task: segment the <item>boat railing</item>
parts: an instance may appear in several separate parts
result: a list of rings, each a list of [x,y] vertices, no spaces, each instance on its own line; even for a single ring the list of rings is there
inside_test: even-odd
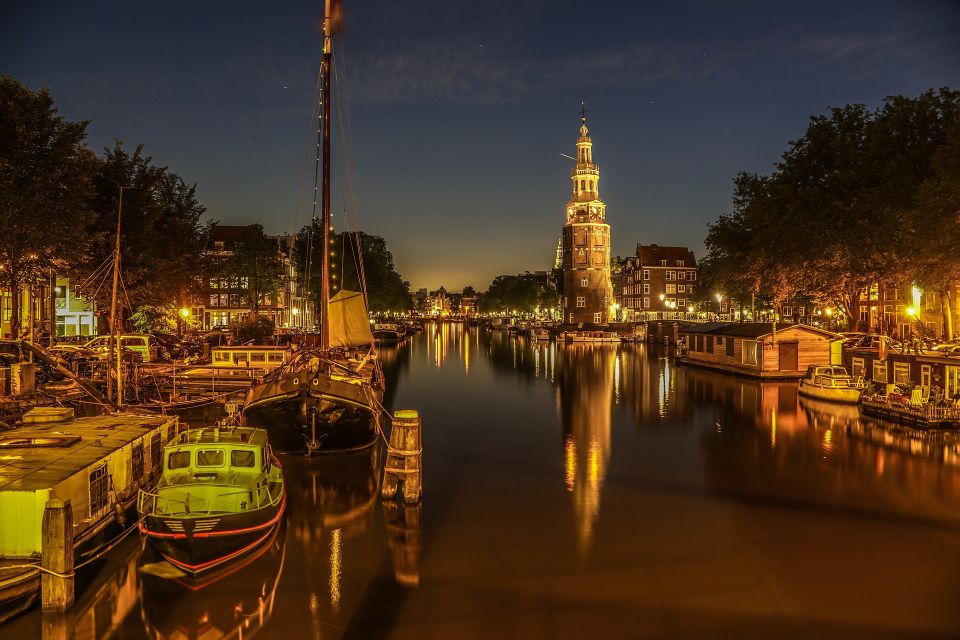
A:
[[[228,491],[211,496],[195,496],[191,498],[190,492],[182,499],[163,496],[155,492],[151,492],[141,489],[138,496],[138,511],[141,516],[152,515],[168,516],[172,515],[199,514],[211,515],[215,513],[223,513],[234,511],[225,507],[224,499],[241,495],[250,495],[249,509],[257,509],[275,502],[279,498],[273,496],[268,481],[255,489],[240,489]],[[218,503],[221,508],[217,509]]]

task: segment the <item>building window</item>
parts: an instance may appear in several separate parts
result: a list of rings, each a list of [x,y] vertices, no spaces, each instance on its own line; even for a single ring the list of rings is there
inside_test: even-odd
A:
[[[602,313],[598,312],[594,312],[594,323],[601,323],[602,321]]]
[[[643,297],[643,308],[647,310],[650,306],[650,298],[645,297],[644,299]]]
[[[660,266],[667,266],[667,260],[660,260]]]
[[[688,280],[692,281],[696,280],[696,272],[690,271],[692,272],[688,272]]]
[[[681,284],[680,285],[676,285],[677,289],[677,293],[685,293],[685,285]]]
[[[681,299],[678,300],[678,306],[682,311],[685,306],[686,300],[681,298]]]
[[[650,271],[644,268],[643,273],[643,280],[648,281],[646,280],[650,280]]]
[[[570,313],[569,316],[569,322],[572,323],[574,322],[574,313]]]
[[[666,278],[669,281],[676,280],[676,272],[674,271],[667,271]]]
[[[792,317],[793,315],[793,310],[792,306],[785,306],[784,309],[784,316],[787,317]]]
[[[643,283],[643,294],[649,294],[650,292],[650,285],[649,283],[645,283],[644,285]]]
[[[585,306],[585,297],[583,296],[578,296],[576,299],[576,307],[579,308],[584,308]]]
[[[666,301],[668,304],[668,305],[672,307],[673,306],[676,304],[676,300],[673,298],[667,298]]]
[[[686,279],[686,273],[688,272],[683,271],[679,271],[678,274],[679,279]]]
[[[683,260],[677,260],[676,262],[676,266],[681,267],[685,266],[685,264]]]
[[[676,294],[677,292],[677,286],[674,284],[667,284],[665,293],[670,294]]]
[[[588,278],[581,278],[580,285],[582,287],[587,287],[589,282],[588,283]]]

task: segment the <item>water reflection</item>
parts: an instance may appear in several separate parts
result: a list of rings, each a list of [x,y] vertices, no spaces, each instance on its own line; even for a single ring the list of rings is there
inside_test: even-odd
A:
[[[146,634],[149,638],[171,640],[209,638],[249,638],[257,635],[272,618],[278,585],[284,568],[285,552],[285,533],[282,525],[261,549],[250,556],[225,568],[216,574],[195,580],[191,579],[163,577],[145,571],[141,572],[141,612]]]
[[[611,449],[611,399],[615,386],[617,351],[615,346],[570,344],[563,348],[563,366],[558,391],[562,415],[565,485],[572,492],[577,529],[578,551],[582,557],[588,552],[592,543],[594,525],[600,510],[600,500]]]

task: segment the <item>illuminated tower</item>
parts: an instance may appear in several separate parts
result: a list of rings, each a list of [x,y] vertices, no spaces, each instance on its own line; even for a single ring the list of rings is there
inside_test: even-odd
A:
[[[605,323],[611,320],[610,306],[613,302],[610,273],[610,227],[605,221],[605,205],[599,198],[599,166],[593,162],[591,139],[588,135],[585,107],[581,109],[580,135],[577,141],[576,164],[571,172],[572,186],[572,195],[566,210],[566,224],[563,229],[563,264],[564,278],[563,295],[564,321],[570,323]]]

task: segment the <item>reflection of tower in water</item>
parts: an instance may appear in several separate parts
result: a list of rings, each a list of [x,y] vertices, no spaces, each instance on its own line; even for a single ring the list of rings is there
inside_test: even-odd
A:
[[[579,553],[585,556],[592,543],[594,525],[599,513],[601,493],[611,450],[611,411],[617,349],[610,346],[572,345],[563,350],[564,360],[559,388],[564,435],[564,464],[567,489],[573,494]]]

